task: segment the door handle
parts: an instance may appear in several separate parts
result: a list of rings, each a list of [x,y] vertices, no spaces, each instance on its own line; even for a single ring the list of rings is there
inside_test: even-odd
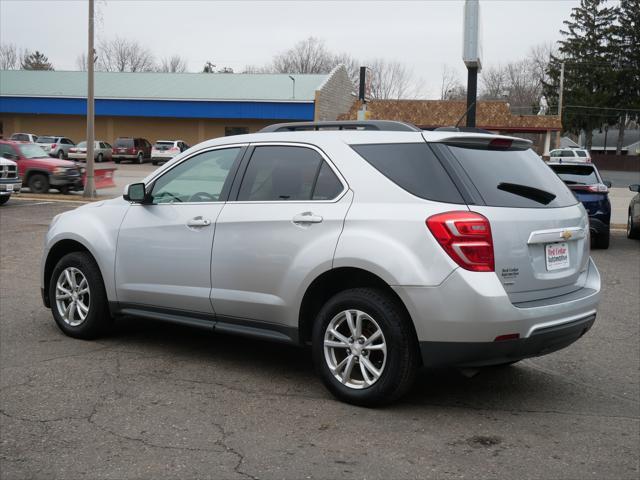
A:
[[[210,225],[211,221],[208,219],[201,217],[203,216],[198,216],[193,218],[192,218],[187,221],[187,226],[190,227],[205,227]]]
[[[311,212],[303,212],[303,213],[295,215],[292,220],[294,224],[300,224],[321,223],[323,220],[323,216],[315,215]]]

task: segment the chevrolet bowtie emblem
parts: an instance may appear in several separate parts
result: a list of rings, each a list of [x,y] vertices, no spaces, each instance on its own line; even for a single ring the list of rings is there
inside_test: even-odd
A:
[[[569,240],[571,237],[572,239],[572,233],[568,230],[566,230],[562,232],[561,237],[565,240]]]

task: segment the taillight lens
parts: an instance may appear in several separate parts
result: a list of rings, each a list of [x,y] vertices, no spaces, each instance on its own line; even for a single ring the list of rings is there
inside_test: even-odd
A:
[[[178,152],[181,150],[177,147],[173,147],[168,151],[173,152]]]
[[[454,211],[435,215],[430,217],[426,220],[426,225],[441,246],[456,263],[467,270],[479,272],[493,272],[495,268],[494,254],[491,230],[489,221],[483,216],[474,212]]]
[[[572,190],[586,191],[596,193],[608,193],[609,191],[607,186],[603,184],[596,184],[592,185],[569,185]]]
[[[57,145],[56,143],[52,143],[50,148],[53,149],[55,149]]]

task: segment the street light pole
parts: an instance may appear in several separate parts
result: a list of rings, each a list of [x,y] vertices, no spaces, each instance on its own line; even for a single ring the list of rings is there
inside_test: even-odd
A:
[[[87,97],[87,109],[86,162],[86,181],[83,196],[89,198],[94,198],[95,194],[94,169],[94,144],[95,140],[94,127],[94,63],[95,59],[94,44],[94,0],[88,0],[89,4],[88,27],[88,45],[87,66],[88,74]]]

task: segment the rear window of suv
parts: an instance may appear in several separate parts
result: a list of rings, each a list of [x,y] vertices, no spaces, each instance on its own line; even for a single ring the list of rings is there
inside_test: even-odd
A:
[[[394,183],[410,193],[424,199],[448,203],[463,204],[464,201],[460,193],[438,159],[426,143],[394,143],[390,144],[368,144],[350,145],[356,152],[381,173]]]
[[[54,137],[38,137],[37,141],[39,142],[37,143],[49,144],[56,143],[56,138]]]
[[[552,170],[568,185],[592,185],[600,183],[599,179],[594,168],[589,165],[551,165]]]
[[[134,146],[134,142],[133,139],[129,138],[117,138],[115,144],[116,147],[125,148],[130,148]]]
[[[573,205],[577,203],[577,199],[560,179],[532,150],[500,151],[448,146],[449,151],[453,154],[476,188],[487,206],[525,208],[555,208]]]

